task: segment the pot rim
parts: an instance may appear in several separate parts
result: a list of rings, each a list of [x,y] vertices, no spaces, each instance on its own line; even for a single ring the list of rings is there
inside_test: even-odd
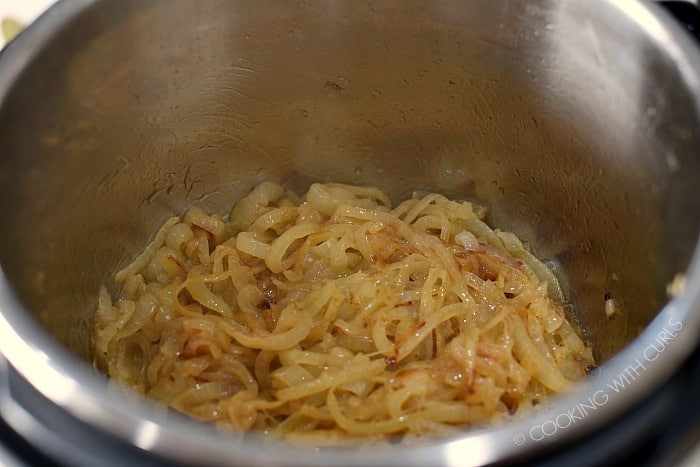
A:
[[[231,436],[183,417],[174,417],[161,407],[118,388],[55,340],[25,308],[0,268],[0,352],[19,373],[45,397],[81,421],[140,448],[167,458],[200,463],[225,464],[233,460],[246,464],[322,466],[331,463],[345,465],[423,465],[427,463],[449,465],[484,464],[534,453],[588,434],[629,410],[663,384],[680,366],[696,347],[700,330],[700,239],[687,270],[685,292],[670,300],[643,332],[620,352],[565,394],[553,398],[543,410],[534,411],[498,427],[473,430],[458,438],[450,438],[413,446],[387,446],[361,450],[329,449],[318,450]],[[657,5],[619,0],[605,0],[622,14],[630,18],[669,54],[694,95],[696,112],[700,113],[700,54],[696,44]],[[75,0],[56,3],[2,51],[0,63],[0,106],[20,75],[56,33],[89,8],[97,4],[99,0]],[[19,433],[31,439],[31,433]]]

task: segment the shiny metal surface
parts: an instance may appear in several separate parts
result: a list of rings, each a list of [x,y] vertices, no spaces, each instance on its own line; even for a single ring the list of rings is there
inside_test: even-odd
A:
[[[699,144],[700,55],[683,32],[653,4],[629,1],[457,2],[275,2],[263,5],[228,1],[80,1],[60,2],[3,51],[0,63],[0,204],[5,227],[0,245],[0,351],[35,388],[76,418],[149,451],[180,461],[269,465],[368,465],[481,464],[547,450],[595,430],[639,402],[672,373],[698,341],[700,197],[695,192],[700,175]],[[302,191],[314,179],[380,185],[397,200],[416,189],[430,189],[487,203],[493,225],[516,232],[557,269],[602,365],[588,380],[527,419],[449,440],[414,446],[326,452],[236,440],[182,419],[111,387],[88,367],[90,317],[98,287],[141,248],[164,219],[193,205],[226,212],[235,199],[266,178]],[[678,272],[687,274],[686,293],[667,304],[666,286]],[[556,417],[580,408],[583,402],[593,407],[564,427]],[[620,310],[609,319],[604,313],[605,296],[615,298]],[[551,434],[532,433],[554,423]]]

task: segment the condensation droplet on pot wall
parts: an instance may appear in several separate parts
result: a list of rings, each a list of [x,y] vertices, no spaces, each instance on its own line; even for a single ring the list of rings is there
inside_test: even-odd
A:
[[[680,169],[680,162],[675,152],[669,150],[669,151],[666,152],[666,161],[668,168],[672,171],[676,171]]]
[[[604,309],[606,317],[610,318],[618,312],[618,307],[615,300],[609,292],[605,294],[605,300]]]
[[[685,290],[686,284],[686,275],[682,273],[677,273],[672,280],[667,286],[666,290],[667,294],[670,298],[674,298],[682,295]]]

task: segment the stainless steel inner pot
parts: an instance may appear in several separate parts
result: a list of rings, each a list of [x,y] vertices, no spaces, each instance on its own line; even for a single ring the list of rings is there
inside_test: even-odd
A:
[[[4,216],[0,250],[0,350],[9,363],[47,400],[98,431],[173,461],[205,463],[329,465],[454,465],[488,463],[558,448],[607,424],[645,398],[676,370],[698,341],[700,302],[698,235],[700,228],[700,157],[700,55],[691,41],[655,4],[623,0],[379,2],[123,1],[76,0],[59,3],[5,49],[0,58],[0,211]],[[223,212],[259,181],[270,179],[302,192],[314,180],[379,185],[397,201],[419,188],[483,202],[490,208],[490,224],[515,232],[556,269],[602,366],[574,390],[526,418],[506,425],[468,431],[461,438],[355,450],[313,450],[219,434],[116,389],[88,366],[90,320],[98,287],[142,248],[166,217],[182,213],[190,205]],[[666,288],[677,273],[686,275],[685,292],[669,303]],[[618,311],[606,317],[605,298],[614,298]],[[587,403],[585,416],[559,417]],[[16,423],[13,427],[31,439],[32,431]]]

